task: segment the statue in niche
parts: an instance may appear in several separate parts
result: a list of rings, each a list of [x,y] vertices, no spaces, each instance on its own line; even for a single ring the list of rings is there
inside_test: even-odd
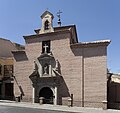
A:
[[[43,74],[49,74],[49,65],[47,64],[45,64],[43,68]]]

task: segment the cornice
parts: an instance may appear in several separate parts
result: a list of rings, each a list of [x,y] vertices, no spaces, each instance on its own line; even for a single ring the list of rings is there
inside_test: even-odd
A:
[[[85,48],[90,47],[103,46],[108,46],[109,45],[111,41],[109,40],[98,40],[100,41],[88,42],[82,42],[69,45],[74,48],[83,47]]]

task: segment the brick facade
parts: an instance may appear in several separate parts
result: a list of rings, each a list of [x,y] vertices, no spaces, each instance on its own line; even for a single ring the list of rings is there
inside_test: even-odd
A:
[[[72,26],[66,26],[54,28],[54,32],[38,34],[28,36],[24,36],[25,41],[26,43],[25,47],[25,51],[13,51],[14,57],[14,73],[18,84],[15,84],[15,96],[17,96],[21,94],[20,88],[18,87],[19,85],[22,89],[24,93],[23,100],[21,101],[26,101],[29,97],[32,102],[33,94],[33,87],[35,88],[35,95],[34,98],[38,98],[38,93],[39,93],[42,86],[53,87],[53,92],[55,91],[54,87],[57,87],[57,100],[57,104],[66,104],[68,99],[72,93],[74,98],[73,100],[73,104],[79,106],[84,106],[101,107],[103,101],[107,101],[107,57],[106,59],[107,53],[107,47],[110,42],[111,41],[103,41],[87,43],[79,43],[77,40],[76,29],[74,25]],[[51,49],[52,55],[54,59],[59,61],[60,67],[60,75],[58,75],[62,78],[58,80],[59,84],[54,86],[54,82],[52,86],[52,80],[53,79],[47,78],[43,78],[44,83],[42,83],[42,77],[37,79],[39,82],[36,87],[33,86],[34,85],[32,81],[30,80],[30,76],[33,72],[35,67],[34,62],[41,55],[42,51],[42,42],[48,40],[52,41],[51,42]]]

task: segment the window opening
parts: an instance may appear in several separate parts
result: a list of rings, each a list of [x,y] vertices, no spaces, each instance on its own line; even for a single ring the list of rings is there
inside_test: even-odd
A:
[[[11,74],[13,74],[13,65],[4,65],[4,77],[10,77]]]
[[[47,30],[49,29],[49,21],[47,19],[45,22],[44,28],[45,27],[44,29]]]
[[[48,41],[43,41],[42,44],[42,53],[50,53],[50,40]]]

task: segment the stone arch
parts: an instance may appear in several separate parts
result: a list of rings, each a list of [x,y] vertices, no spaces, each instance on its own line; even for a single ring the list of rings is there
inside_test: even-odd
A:
[[[43,105],[44,104],[53,104],[54,102],[53,103],[54,99],[54,94],[53,90],[49,87],[44,87],[40,89],[39,94],[39,99],[40,97],[44,97]]]
[[[47,19],[44,24],[44,29],[47,30],[49,29],[49,21]]]

